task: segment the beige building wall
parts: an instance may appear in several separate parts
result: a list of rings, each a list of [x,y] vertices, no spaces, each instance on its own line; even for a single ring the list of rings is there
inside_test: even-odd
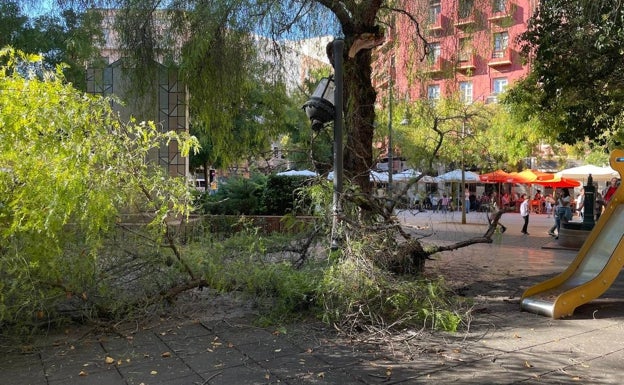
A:
[[[136,91],[139,87],[130,75],[132,69],[124,67],[124,59],[120,59],[102,68],[91,68],[87,70],[87,92],[102,95],[114,95],[124,101],[124,105],[114,104],[114,109],[120,112],[121,118],[128,121],[132,115],[138,121],[153,121],[164,132],[169,131],[184,132],[189,130],[187,96],[185,86],[179,81],[175,72],[169,70],[163,66],[159,65],[154,77],[140,93]],[[163,143],[161,147],[150,154],[149,159],[166,169],[169,176],[187,176],[189,172],[188,158],[181,156],[177,141],[171,141],[168,145]]]

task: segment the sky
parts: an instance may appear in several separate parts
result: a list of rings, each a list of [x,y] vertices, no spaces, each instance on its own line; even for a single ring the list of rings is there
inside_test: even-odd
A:
[[[30,17],[35,17],[40,16],[49,12],[53,7],[53,0],[29,0],[25,1],[19,1],[20,4],[24,13]]]

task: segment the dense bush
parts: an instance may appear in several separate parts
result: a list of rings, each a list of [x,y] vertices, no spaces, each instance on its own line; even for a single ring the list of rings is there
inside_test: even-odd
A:
[[[265,211],[261,204],[261,197],[266,185],[266,177],[259,174],[254,174],[251,178],[233,177],[220,184],[219,189],[216,194],[203,194],[202,201],[203,211],[208,214],[231,215],[257,215],[261,214]]]
[[[202,198],[202,205],[204,213],[210,214],[229,215],[284,215],[289,213],[302,214],[309,210],[310,200],[306,198],[305,186],[309,185],[310,179],[306,177],[299,177],[271,175],[267,177],[259,174],[254,174],[250,179],[238,177],[231,178],[221,184],[217,193],[212,195],[204,194]]]
[[[264,214],[271,215],[283,215],[289,213],[301,214],[309,204],[309,199],[305,199],[305,190],[302,188],[310,183],[310,178],[302,176],[283,176],[271,175],[267,181],[266,187],[262,196],[262,200],[265,210]]]

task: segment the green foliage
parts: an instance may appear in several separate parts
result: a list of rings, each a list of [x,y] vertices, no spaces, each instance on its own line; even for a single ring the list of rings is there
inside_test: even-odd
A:
[[[266,185],[266,178],[260,174],[254,174],[253,178],[249,179],[241,177],[233,177],[220,184],[218,192],[213,195],[203,194],[203,204],[204,212],[212,214],[230,215],[233,214],[237,215],[241,214],[248,215],[260,214],[264,211],[261,205],[261,198]]]
[[[358,259],[338,259],[330,263],[311,260],[301,269],[295,269],[287,254],[283,252],[284,244],[293,242],[293,237],[276,236],[264,237],[251,230],[240,232],[224,241],[203,246],[199,244],[190,245],[193,249],[191,259],[197,260],[209,286],[223,292],[240,291],[253,298],[261,311],[260,323],[267,324],[283,323],[307,316],[318,316],[326,322],[336,324],[352,330],[372,326],[399,328],[413,326],[455,331],[463,321],[459,312],[464,305],[449,292],[442,280],[435,281],[410,277],[398,277]]]
[[[618,1],[564,0],[540,1],[535,14],[521,38],[524,53],[531,57],[531,76],[510,90],[510,100],[526,115],[535,115],[562,143],[571,144],[588,138],[604,145],[617,146],[621,144],[622,121],[622,107],[624,103],[624,67],[620,58],[624,47],[624,11]]]
[[[63,70],[65,78],[78,88],[86,90],[85,63],[94,64],[100,60],[100,51],[98,47],[104,44],[103,32],[101,28],[102,14],[98,12],[90,12],[80,13],[70,9],[60,12],[58,16],[44,15],[31,19],[23,14],[23,10],[18,2],[10,1],[3,1],[0,5],[0,48],[8,45],[25,52],[44,55],[43,62],[46,69],[53,69],[62,62],[67,65]]]
[[[495,169],[512,165],[531,155],[533,150],[541,140],[548,138],[548,134],[541,129],[541,125],[536,119],[526,120],[516,118],[507,105],[495,104],[484,104],[478,101],[467,106],[455,97],[440,99],[434,104],[428,101],[417,101],[408,105],[400,102],[396,107],[396,116],[393,122],[393,134],[400,145],[401,155],[408,159],[412,167],[430,172],[435,171],[433,164],[440,162],[458,167],[462,160],[467,167],[477,167],[487,169]],[[402,117],[408,117],[409,124],[401,124]],[[383,126],[387,127],[387,118],[381,120]],[[379,131],[379,135],[387,135],[387,132]]]
[[[307,195],[307,187],[311,179],[304,177],[279,176],[275,175],[265,176],[261,174],[253,174],[251,179],[236,177],[230,178],[221,184],[217,193],[212,195],[202,194],[202,206],[205,213],[224,215],[284,215],[288,213],[301,214],[310,212],[310,199]]]
[[[194,133],[211,153],[203,153],[203,163],[219,167],[227,166],[239,160],[255,156],[261,159],[271,152],[271,140],[286,132],[293,132],[302,122],[302,115],[287,94],[283,81],[272,65],[262,60],[259,51],[269,42],[257,39],[244,28],[232,26],[229,21],[240,6],[210,3],[193,5],[193,13],[186,9],[183,15],[173,16],[174,26],[186,37],[179,65],[181,76],[190,89],[190,111],[193,118]]]
[[[546,133],[541,130],[541,125],[536,121],[523,121],[518,119],[512,114],[508,110],[504,105],[498,104],[488,106],[490,113],[486,129],[480,131],[479,141],[483,144],[481,153],[487,156],[493,161],[487,169],[492,170],[500,168],[510,168],[531,155],[540,142],[546,138]]]
[[[389,326],[395,329],[413,326],[421,327],[425,326],[440,330],[456,331],[463,318],[456,312],[459,306],[445,288],[442,281],[415,280],[394,276],[369,264],[366,260],[349,258],[327,269],[320,284],[319,299],[324,308],[324,318],[326,322],[337,323],[349,330],[356,330],[367,325]]]
[[[241,292],[252,298],[262,312],[259,322],[273,324],[292,321],[319,311],[315,302],[317,286],[322,272],[314,263],[297,270],[287,258],[287,254],[282,251],[283,245],[293,240],[292,236],[274,235],[267,237],[261,236],[252,229],[238,233],[219,243],[211,243],[208,247],[198,244],[190,245],[193,249],[190,254],[196,255],[209,286],[221,292]]]
[[[150,214],[148,222],[156,237],[165,235],[168,221],[173,217],[184,218],[192,212],[191,195],[184,180],[164,177],[163,170],[146,162],[148,153],[163,143],[176,140],[183,154],[189,154],[196,142],[185,135],[160,132],[153,123],[120,122],[110,107],[112,100],[86,95],[66,83],[59,67],[55,73],[33,71],[42,68],[39,63],[6,47],[0,53],[0,61],[7,64],[0,68],[0,163],[0,280],[5,283],[0,300],[0,322],[29,325],[34,319],[47,319],[58,310],[58,303],[68,297],[80,296],[96,286],[101,272],[100,253],[107,237],[121,220],[122,214],[145,212]]]
[[[309,202],[306,204],[304,195],[305,191],[304,186],[309,183],[309,177],[298,177],[272,175],[268,177],[267,183],[262,196],[262,200],[266,215],[283,215],[289,213],[299,213],[309,207]]]

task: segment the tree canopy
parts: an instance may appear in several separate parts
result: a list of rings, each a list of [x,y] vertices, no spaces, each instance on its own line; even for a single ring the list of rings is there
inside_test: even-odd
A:
[[[248,74],[258,70],[252,52],[253,35],[262,35],[271,39],[277,53],[283,48],[279,42],[289,38],[301,39],[313,36],[332,35],[345,40],[344,65],[345,87],[344,98],[346,135],[345,174],[366,192],[370,190],[368,172],[373,164],[372,142],[374,130],[376,93],[371,83],[372,62],[370,49],[384,36],[383,25],[389,20],[386,15],[398,10],[396,1],[378,0],[361,2],[330,0],[229,0],[170,2],[162,2],[151,0],[130,0],[110,1],[102,0],[98,5],[112,7],[119,11],[116,25],[125,55],[136,58],[137,65],[149,63],[155,59],[177,61],[195,99],[190,103],[198,107],[195,112],[202,125],[211,132],[216,143],[230,135],[234,114],[241,102],[241,96],[248,91]],[[182,49],[166,42],[183,41]],[[60,5],[76,5],[75,1],[60,1]],[[93,2],[79,2],[87,6],[93,6]],[[274,63],[271,67],[278,68],[278,63]]]
[[[25,14],[24,3],[11,0],[5,0],[0,3],[0,47],[9,46],[29,53],[42,54],[43,63],[49,70],[61,63],[65,63],[64,74],[65,78],[80,89],[85,90],[85,77],[84,72],[88,63],[92,65],[98,61],[100,57],[99,47],[103,44],[103,32],[101,28],[102,15],[94,12],[81,13],[69,8],[57,14],[46,14],[33,17],[29,17]]]
[[[624,67],[623,63],[624,35],[624,11],[620,1],[612,0],[591,1],[587,0],[554,0],[539,2],[535,15],[530,21],[527,30],[521,37],[524,52],[531,62],[531,75],[511,89],[507,101],[512,103],[516,112],[528,120],[534,118],[541,121],[544,131],[564,143],[572,144],[587,138],[601,144],[620,145],[623,139],[622,128],[624,97]]]

